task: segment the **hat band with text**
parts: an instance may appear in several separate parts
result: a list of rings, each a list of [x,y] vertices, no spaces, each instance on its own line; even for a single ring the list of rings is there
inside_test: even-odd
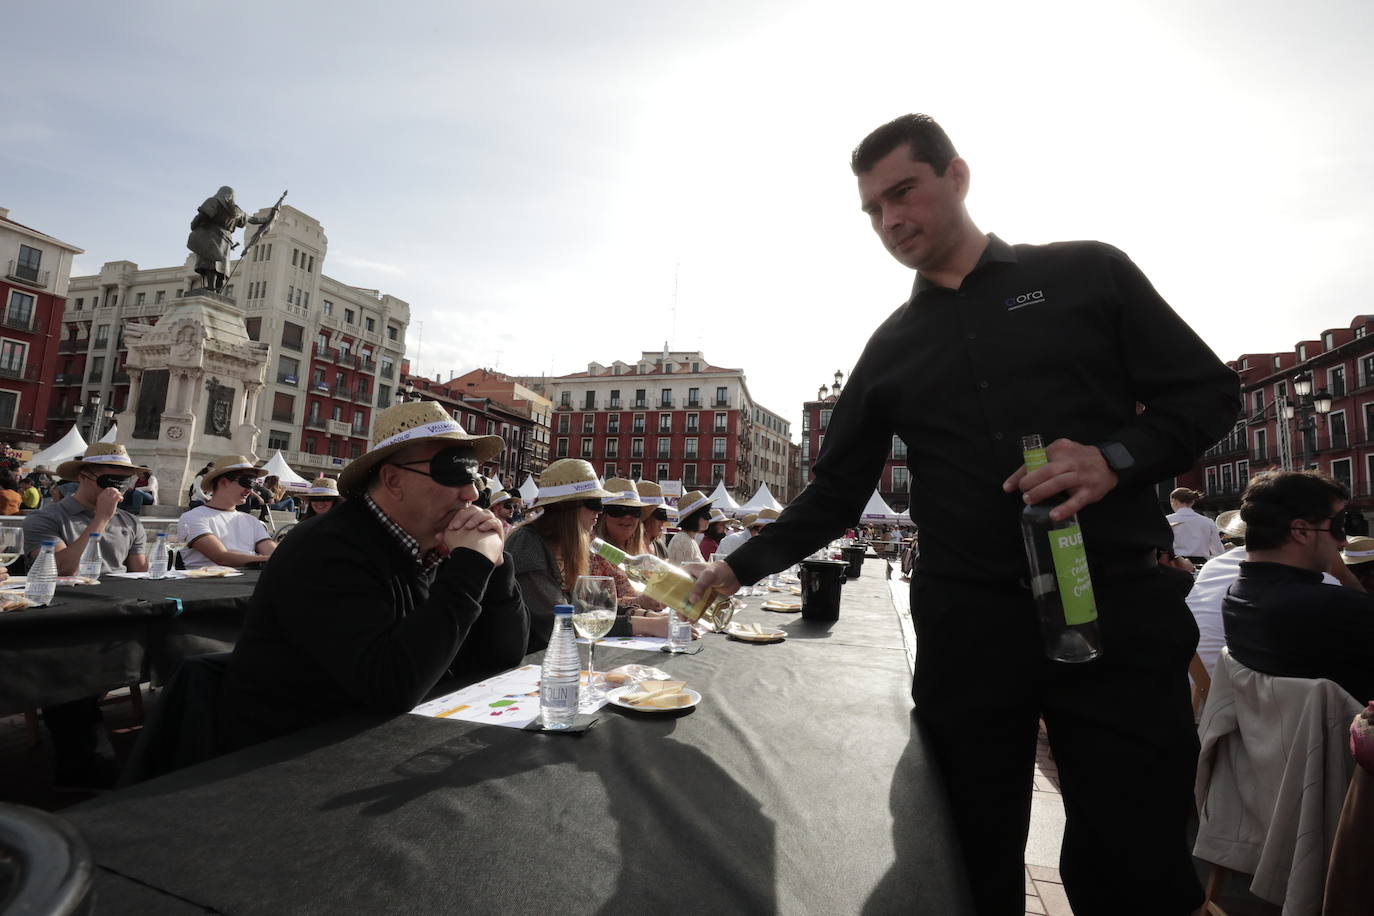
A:
[[[576,481],[568,484],[554,485],[546,487],[540,487],[538,496],[544,498],[561,496],[584,492],[600,488],[600,483],[596,480],[589,481]]]
[[[445,420],[433,422],[399,432],[374,444],[373,450],[379,449],[414,439],[446,433],[455,433],[466,436],[467,434],[460,424],[452,420]]]

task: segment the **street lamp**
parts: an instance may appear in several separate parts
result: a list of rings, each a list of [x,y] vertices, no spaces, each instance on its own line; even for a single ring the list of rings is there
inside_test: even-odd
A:
[[[1309,436],[1312,451],[1316,451],[1316,435],[1319,417],[1325,417],[1332,410],[1334,399],[1325,387],[1312,396],[1313,377],[1310,371],[1305,370],[1294,376],[1292,380],[1296,403],[1285,403],[1280,412],[1283,420],[1298,418],[1295,428],[1302,445],[1302,469],[1309,468]]]

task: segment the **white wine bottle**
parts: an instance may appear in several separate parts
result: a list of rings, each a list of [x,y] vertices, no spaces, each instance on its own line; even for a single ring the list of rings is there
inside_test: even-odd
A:
[[[723,631],[733,617],[734,605],[730,598],[710,589],[694,603],[688,602],[696,581],[684,570],[652,554],[629,555],[599,538],[592,538],[591,550],[623,572],[634,588],[654,600],[677,611],[690,620],[699,621],[716,632]]]
[[[1060,521],[1050,519],[1050,511],[1065,500],[1063,493],[1022,509],[1021,526],[1031,577],[1031,590],[1038,609],[1044,650],[1051,660],[1070,663],[1086,662],[1099,656],[1101,647],[1094,593],[1080,526],[1076,515]],[[1040,435],[1026,435],[1022,440],[1025,469],[1029,472],[1048,463]]]

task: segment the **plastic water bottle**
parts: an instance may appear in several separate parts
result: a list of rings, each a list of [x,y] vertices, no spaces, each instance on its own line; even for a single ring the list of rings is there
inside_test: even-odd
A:
[[[161,579],[166,576],[168,564],[168,558],[167,537],[165,532],[157,532],[148,565],[147,578],[152,579]]]
[[[691,622],[675,610],[669,608],[668,631],[668,639],[665,647],[667,651],[675,653],[683,652],[690,647],[692,639]]]
[[[33,565],[28,572],[24,597],[38,605],[46,605],[50,603],[55,592],[57,573],[55,557],[56,538],[45,538],[41,543],[41,547]]]
[[[103,562],[100,549],[101,534],[93,532],[88,535],[88,540],[80,559],[77,572],[79,576],[98,579],[103,571]]]
[[[544,729],[560,729],[570,727],[579,707],[580,656],[577,648],[572,620],[574,609],[572,605],[556,605],[553,610],[554,614],[553,632],[543,660],[540,681],[540,701],[541,721]]]

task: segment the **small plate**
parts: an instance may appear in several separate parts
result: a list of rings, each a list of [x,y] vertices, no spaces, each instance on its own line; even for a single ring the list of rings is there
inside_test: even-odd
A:
[[[669,708],[643,707],[630,704],[622,699],[624,695],[638,691],[638,685],[628,685],[610,690],[606,695],[608,702],[619,707],[642,713],[667,713],[678,712],[693,708],[700,702],[701,696],[698,692],[689,688],[684,688],[682,692],[688,695],[690,701],[687,705]]]
[[[733,624],[725,631],[729,637],[741,641],[759,643],[766,643],[782,641],[786,638],[786,631],[780,628],[766,627],[760,627],[761,633],[755,633],[745,629],[737,624]]]
[[[762,610],[784,613],[797,613],[801,611],[801,604],[771,600],[763,603],[761,606]]]
[[[232,567],[218,566],[212,566],[193,569],[185,571],[185,578],[218,578],[242,575],[240,571]]]
[[[16,611],[38,606],[36,603],[22,596],[14,595],[0,599],[0,613]]]
[[[0,590],[23,590],[27,584],[27,576],[10,576],[0,583]]]

